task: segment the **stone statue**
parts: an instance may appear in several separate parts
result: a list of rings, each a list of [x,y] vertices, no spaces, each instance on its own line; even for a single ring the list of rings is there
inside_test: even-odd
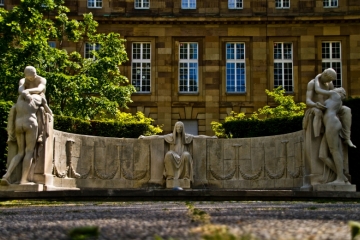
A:
[[[308,108],[304,115],[303,127],[305,131],[305,185],[313,185],[331,182],[336,183],[343,182],[347,182],[347,178],[343,176],[344,167],[344,154],[342,150],[342,144],[355,148],[350,139],[351,117],[351,109],[342,105],[342,98],[345,97],[345,90],[340,88],[335,90],[332,81],[336,79],[336,74],[335,70],[328,68],[322,73],[316,76],[316,78],[310,81],[307,86],[306,101]],[[332,156],[332,160],[328,155],[329,149]],[[324,168],[324,163],[327,168]]]
[[[8,142],[16,142],[17,146],[17,152],[10,162],[6,173],[1,180],[1,185],[6,185],[10,184],[9,178],[17,166],[22,162],[22,172],[20,182],[20,184],[33,184],[27,180],[34,159],[39,152],[42,145],[37,146],[37,143],[43,143],[46,137],[48,137],[43,135],[49,132],[47,123],[52,120],[52,112],[48,106],[45,97],[46,79],[36,74],[36,69],[31,66],[26,66],[24,73],[25,77],[19,81],[19,96],[16,103],[10,110],[8,121]]]
[[[172,133],[166,135],[140,136],[139,139],[148,138],[164,138],[165,142],[171,145],[171,150],[167,151],[164,158],[164,175],[167,181],[170,180],[189,180],[189,182],[193,182],[193,159],[189,149],[190,145],[192,142],[193,138],[218,138],[215,136],[212,137],[204,135],[193,135],[185,133],[185,128],[182,122],[179,121],[175,123],[174,129]],[[184,187],[182,186],[177,186],[178,187]],[[171,187],[176,187],[174,186],[170,186]],[[168,183],[167,186],[169,187]]]
[[[340,144],[341,140],[340,136],[346,136],[342,132],[342,125],[337,115],[337,114],[342,108],[342,100],[346,98],[346,93],[344,88],[335,88],[331,90],[325,90],[320,87],[319,76],[317,76],[314,81],[315,85],[315,89],[316,93],[321,94],[328,97],[323,106],[326,109],[323,116],[323,122],[325,126],[325,132],[321,142],[320,148],[319,157],[328,167],[336,173],[336,180],[327,184],[349,184],[348,179],[344,176],[343,169],[344,169],[342,149]],[[353,145],[350,139],[344,141],[351,147],[357,147]],[[333,158],[328,155],[329,150]]]

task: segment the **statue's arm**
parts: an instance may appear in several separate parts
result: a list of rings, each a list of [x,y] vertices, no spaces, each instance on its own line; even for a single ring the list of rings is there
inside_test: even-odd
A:
[[[148,136],[140,135],[138,139],[163,139],[164,137],[164,135],[154,135]]]
[[[314,80],[313,80],[309,82],[307,86],[306,97],[306,103],[307,107],[316,107],[316,103],[312,100],[313,98],[315,89],[314,84]]]
[[[317,79],[317,82],[319,85],[318,78],[321,75],[318,75],[315,79],[310,81],[307,86],[306,99],[306,103],[307,107],[312,107],[317,108],[321,110],[326,110],[326,107],[320,102],[314,102],[313,99],[315,93],[317,93],[315,89],[315,83]]]
[[[46,79],[41,77],[40,80],[40,81],[37,87],[28,89],[25,89],[31,94],[39,94],[45,91],[46,85]]]
[[[328,90],[322,89],[320,85],[318,77],[317,76],[314,80],[314,84],[316,93],[328,96],[331,96],[333,92]]]
[[[202,135],[193,135],[193,138],[218,138],[216,136],[212,136]]]
[[[22,94],[25,89],[25,84],[24,86],[25,80],[24,78],[20,80],[19,83],[18,93],[21,94]]]

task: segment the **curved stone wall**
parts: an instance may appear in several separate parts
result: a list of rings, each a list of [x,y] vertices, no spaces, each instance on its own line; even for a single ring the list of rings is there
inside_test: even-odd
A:
[[[303,183],[304,156],[303,151],[303,131],[288,134],[254,138],[230,139],[207,139],[195,138],[190,147],[190,152],[193,157],[194,179],[192,188],[256,189],[299,189]],[[163,139],[132,139],[99,137],[73,134],[54,130],[54,157],[53,161],[54,187],[79,188],[130,188],[165,187],[165,180],[163,176],[164,167],[163,160],[167,146]]]

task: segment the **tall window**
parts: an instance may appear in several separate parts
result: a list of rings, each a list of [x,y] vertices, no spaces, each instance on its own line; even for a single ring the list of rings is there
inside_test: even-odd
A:
[[[226,43],[226,91],[229,92],[243,93],[246,92],[245,65],[245,43]]]
[[[102,8],[102,0],[88,0],[87,2],[88,4],[87,3],[88,8]]]
[[[322,42],[322,71],[328,68],[332,68],[336,71],[337,75],[337,80],[333,81],[334,87],[341,87],[342,85],[342,74],[341,67],[342,69],[341,58],[341,43],[339,42]]]
[[[0,0],[0,6],[3,6],[4,4],[4,0]]]
[[[85,45],[84,54],[85,58],[90,58],[95,59],[95,57],[92,52],[93,51],[98,51],[100,48],[100,44],[96,43],[85,43]]]
[[[293,60],[292,43],[275,42],[274,45],[274,88],[278,88],[276,87],[281,86],[285,89],[286,92],[293,92]]]
[[[150,5],[150,0],[135,0],[134,2],[136,10],[137,9],[149,9]]]
[[[290,8],[290,0],[275,0],[275,7],[278,8]]]
[[[228,0],[228,8],[231,9],[242,9],[243,7],[243,0]]]
[[[132,85],[136,88],[137,92],[150,92],[151,72],[151,47],[150,43],[133,43],[132,46]]]
[[[49,41],[48,43],[50,47],[55,48],[56,48],[56,42],[54,41]]]
[[[323,7],[338,7],[338,0],[323,0]]]
[[[181,8],[184,9],[196,9],[196,0],[181,0]]]
[[[198,92],[198,43],[189,43],[181,42],[179,52],[180,59],[179,60],[179,91],[184,93],[189,92]]]

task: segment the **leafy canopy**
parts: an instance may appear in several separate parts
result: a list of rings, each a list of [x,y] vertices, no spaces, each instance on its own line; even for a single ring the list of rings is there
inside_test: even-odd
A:
[[[131,94],[136,91],[133,86],[128,84],[128,79],[120,74],[119,65],[128,60],[124,45],[124,40],[116,33],[105,34],[97,32],[98,23],[94,20],[92,14],[84,14],[81,21],[69,20],[67,16],[68,9],[63,4],[63,0],[21,0],[20,5],[15,7],[10,11],[0,8],[0,83],[4,90],[0,92],[0,99],[16,101],[18,82],[22,78],[25,66],[32,65],[37,69],[39,75],[47,78],[47,98],[54,113],[64,115],[90,119],[106,117],[115,117],[118,107],[126,107],[127,103],[131,102]],[[100,50],[92,52],[94,58],[84,59],[80,54],[86,42],[94,44],[100,44]],[[49,41],[56,41],[58,45],[56,49],[49,46]]]

